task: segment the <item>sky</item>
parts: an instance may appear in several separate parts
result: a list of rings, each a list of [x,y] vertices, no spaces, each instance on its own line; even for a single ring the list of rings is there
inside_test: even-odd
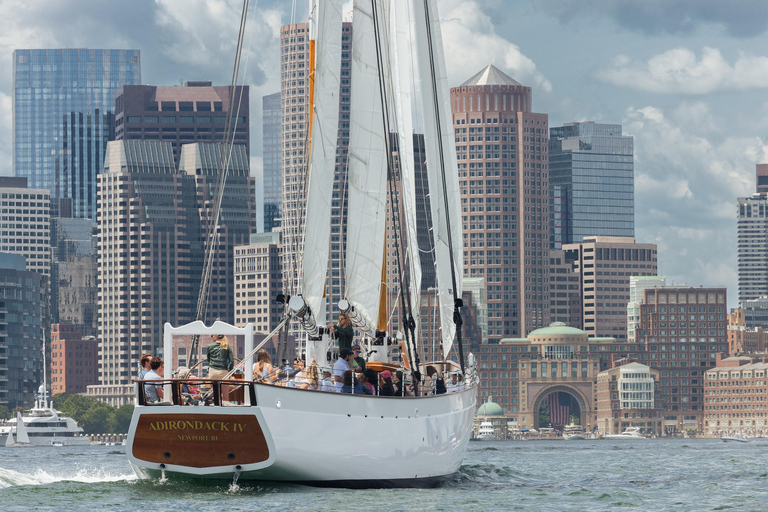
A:
[[[670,283],[728,288],[729,306],[737,306],[736,231],[736,198],[755,192],[755,164],[768,162],[768,2],[755,0],[453,0],[438,0],[450,85],[456,87],[490,63],[533,90],[533,111],[548,114],[551,127],[578,120],[622,124],[624,133],[635,137],[635,228],[637,242],[658,244],[659,273]],[[153,85],[176,85],[188,80],[211,80],[217,85],[230,84],[241,6],[240,0],[0,0],[0,175],[12,174],[12,51],[18,48],[116,48],[141,50],[142,82]],[[252,0],[243,60],[245,83],[251,86],[252,174],[261,176],[261,97],[279,91],[279,28],[285,23],[306,21],[305,0]],[[345,12],[351,12],[351,2],[345,2]]]

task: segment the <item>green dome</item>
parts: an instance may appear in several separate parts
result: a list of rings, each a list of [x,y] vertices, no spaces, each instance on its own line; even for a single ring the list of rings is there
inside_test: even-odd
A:
[[[478,416],[503,416],[503,409],[499,405],[492,401],[492,397],[489,397],[486,403],[485,403],[478,408],[477,413]]]
[[[585,336],[586,332],[580,329],[568,326],[561,322],[553,322],[550,326],[543,328],[537,329],[528,334],[529,338],[532,336],[551,336],[574,335],[580,335]]]

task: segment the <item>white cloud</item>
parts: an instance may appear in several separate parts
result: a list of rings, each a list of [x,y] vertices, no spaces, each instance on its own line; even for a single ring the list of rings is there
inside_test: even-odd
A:
[[[525,85],[539,87],[549,93],[552,89],[551,84],[537,68],[534,62],[522,53],[520,48],[498,34],[492,19],[484,13],[480,5],[474,0],[443,0],[439,6],[449,82],[452,86],[461,84],[489,64],[493,64],[507,72],[515,79]]]
[[[739,90],[768,87],[768,57],[740,53],[735,62],[731,65],[716,48],[703,47],[700,60],[692,50],[685,48],[675,48],[654,56],[644,62],[632,60],[627,55],[617,55],[609,65],[597,71],[597,77],[606,82],[619,86],[648,92],[664,94],[683,94],[700,95],[722,90]]]

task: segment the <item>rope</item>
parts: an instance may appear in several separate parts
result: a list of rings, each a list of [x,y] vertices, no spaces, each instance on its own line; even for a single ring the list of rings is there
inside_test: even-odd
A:
[[[250,352],[246,356],[245,355],[241,361],[245,361],[251,357],[261,349],[290,319],[290,316],[285,316],[279,325]],[[221,380],[229,380],[232,376],[236,372],[236,368],[234,368]],[[243,370],[245,371],[245,367]]]

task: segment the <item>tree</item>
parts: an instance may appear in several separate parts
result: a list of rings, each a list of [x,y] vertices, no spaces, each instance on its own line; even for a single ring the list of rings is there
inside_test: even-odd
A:
[[[12,415],[8,408],[5,406],[0,405],[0,420],[3,420],[10,419]]]

